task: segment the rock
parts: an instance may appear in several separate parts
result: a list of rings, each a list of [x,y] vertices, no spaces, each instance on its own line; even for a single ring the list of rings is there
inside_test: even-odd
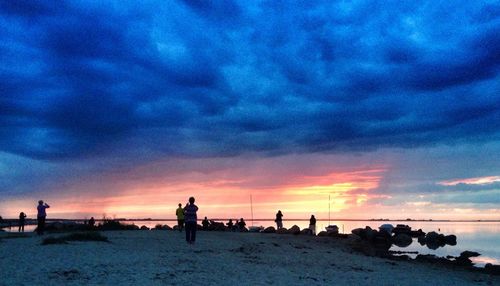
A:
[[[308,228],[306,228],[302,230],[301,229],[300,234],[305,235],[312,235],[312,231]]]
[[[490,263],[487,263],[484,268],[486,273],[494,275],[500,275],[500,265],[494,265]]]
[[[288,234],[288,230],[285,228],[281,228],[275,231],[277,232],[275,233],[280,234]]]
[[[146,226],[144,225],[140,227],[140,230],[151,230]]]
[[[474,264],[471,262],[470,257],[475,257],[480,256],[480,254],[476,252],[469,251],[465,251],[461,253],[459,257],[456,257],[455,262],[456,265],[470,267]]]
[[[433,231],[428,233],[427,233],[425,237],[425,240],[428,241],[437,241],[439,237],[439,234]]]
[[[379,227],[379,232],[383,232],[383,231],[388,233],[391,234],[394,228],[395,227],[391,224],[384,224]]]
[[[276,233],[276,229],[273,227],[271,226],[266,228],[261,232],[266,233]]]
[[[405,247],[409,246],[412,242],[412,237],[406,234],[402,233],[395,236],[394,235],[393,242],[394,244],[399,247]]]
[[[173,228],[168,225],[163,225],[163,229],[166,230],[173,230],[171,229]]]
[[[426,240],[425,236],[419,236],[417,240],[420,245],[422,245],[422,246],[426,244]]]
[[[446,244],[451,245],[456,245],[457,243],[457,237],[454,235],[448,235],[444,237],[444,240]]]
[[[481,254],[477,252],[469,251],[465,251],[461,253],[459,257],[463,257],[467,258],[480,256]]]
[[[411,237],[417,237],[424,236],[427,234],[421,230],[423,229],[419,229],[416,231],[411,231],[410,234]]]
[[[317,236],[321,237],[325,237],[329,235],[328,234],[326,231],[322,231],[318,233]]]
[[[369,241],[373,241],[376,236],[378,235],[378,231],[376,230],[374,230],[367,226],[366,228],[365,226],[366,238]]]
[[[364,237],[366,237],[365,230],[361,228],[356,228],[351,231],[351,233],[361,238]]]
[[[403,234],[411,235],[411,227],[410,227],[407,225],[402,224],[398,224],[393,230],[394,235]]]
[[[179,226],[178,225],[174,225],[173,230],[179,230]]]
[[[300,234],[300,228],[296,225],[294,225],[287,231],[291,234],[297,235]]]

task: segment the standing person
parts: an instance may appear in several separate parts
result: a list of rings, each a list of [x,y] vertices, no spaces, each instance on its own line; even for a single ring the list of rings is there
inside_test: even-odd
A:
[[[203,219],[202,224],[203,230],[205,230],[205,231],[209,229],[209,226],[210,224],[208,219],[205,215],[204,221]]]
[[[24,232],[25,221],[26,215],[24,212],[21,212],[19,215],[19,225],[18,232]]]
[[[311,215],[309,227],[310,230],[312,235],[316,235],[316,220],[314,215]]]
[[[91,217],[88,222],[88,225],[91,230],[94,229],[95,224],[95,220],[94,217]]]
[[[276,217],[275,221],[277,225],[277,229],[279,229],[283,228],[283,226],[282,219],[283,215],[281,211],[282,210],[279,210],[276,215]]]
[[[194,204],[195,200],[194,196],[189,198],[189,202],[184,208],[185,227],[186,235],[186,241],[190,244],[194,244],[196,238],[197,222],[197,215],[198,207]]]
[[[45,224],[46,214],[46,209],[51,207],[46,203],[44,204],[43,200],[39,200],[37,208],[37,220],[38,224],[37,227],[37,231],[38,235],[43,235],[44,233]]]
[[[177,220],[178,224],[178,229],[180,233],[183,230],[184,226],[184,218],[185,220],[184,213],[184,208],[183,210],[182,206],[180,202],[176,211]]]

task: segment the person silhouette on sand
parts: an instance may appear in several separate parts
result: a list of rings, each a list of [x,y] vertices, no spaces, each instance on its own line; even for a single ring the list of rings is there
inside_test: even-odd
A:
[[[91,217],[88,222],[88,225],[91,230],[93,229],[95,225],[95,221],[94,217]]]
[[[279,210],[276,215],[276,217],[275,221],[277,225],[277,229],[279,229],[283,228],[282,219],[283,215],[281,211],[282,210]]]
[[[37,223],[38,221],[37,229],[37,233],[38,235],[42,235],[44,234],[46,215],[46,209],[51,207],[48,204],[43,202],[43,200],[39,200],[37,208]]]
[[[177,220],[178,224],[178,229],[180,233],[183,230],[184,226],[184,219],[185,221],[184,212],[184,208],[183,210],[182,206],[180,202],[176,211]]]
[[[19,225],[18,232],[24,232],[25,221],[26,215],[24,212],[21,212],[19,215]]]
[[[246,223],[242,217],[238,223],[237,222],[238,227],[238,229],[241,233],[242,232],[245,230]]]
[[[209,221],[207,217],[205,216],[204,220],[202,222],[202,227],[204,231],[205,229],[205,231],[209,229],[210,222]]]
[[[312,235],[315,235],[316,233],[316,220],[314,215],[311,215],[309,227],[310,230]]]
[[[197,222],[197,215],[198,207],[194,204],[195,200],[195,198],[194,197],[190,197],[188,202],[184,208],[185,229],[186,235],[186,241],[190,244],[194,244],[196,238]]]
[[[228,230],[232,231],[233,227],[233,223],[232,219],[229,219],[228,223],[226,224],[228,229]]]

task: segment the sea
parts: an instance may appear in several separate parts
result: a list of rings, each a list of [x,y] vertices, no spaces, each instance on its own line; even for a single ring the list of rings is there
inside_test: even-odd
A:
[[[482,267],[487,263],[500,264],[500,221],[384,221],[362,220],[330,220],[332,221],[317,219],[317,232],[324,230],[329,225],[336,225],[339,229],[339,233],[351,233],[351,230],[368,226],[374,229],[378,229],[381,224],[391,224],[395,226],[398,224],[404,224],[409,226],[414,230],[422,229],[425,233],[433,231],[447,235],[453,234],[457,236],[457,243],[455,246],[447,245],[434,250],[420,244],[414,239],[413,243],[406,247],[400,247],[393,245],[390,250],[405,252],[406,255],[414,258],[417,254],[432,254],[440,257],[453,256],[459,256],[461,252],[466,250],[478,252],[482,255],[478,257],[471,258],[476,267]],[[176,220],[128,220],[122,222],[124,223],[153,228],[158,224],[172,226],[176,224]],[[298,226],[302,229],[308,227],[309,220],[283,220],[284,227],[289,228],[294,225]],[[259,220],[247,221],[247,226],[276,226],[272,220]],[[33,231],[36,225],[25,225],[25,232]],[[17,232],[17,227],[4,228],[5,231]],[[227,220],[215,220],[221,222],[227,222]]]

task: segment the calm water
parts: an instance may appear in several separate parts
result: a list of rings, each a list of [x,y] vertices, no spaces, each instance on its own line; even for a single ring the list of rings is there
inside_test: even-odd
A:
[[[436,250],[433,250],[421,245],[415,241],[409,246],[405,248],[394,246],[390,250],[409,251],[416,251],[422,254],[433,254],[444,257],[448,255],[457,256],[462,252],[466,250],[475,251],[482,255],[472,259],[477,266],[482,266],[487,263],[500,264],[500,222],[428,222],[406,221],[402,222],[358,221],[331,221],[330,224],[334,224],[338,226],[341,233],[350,233],[352,229],[368,226],[377,229],[381,224],[388,223],[395,225],[399,223],[409,225],[415,230],[420,228],[425,232],[435,231],[446,235],[453,234],[457,236],[457,245],[453,246],[447,245]],[[125,223],[133,223],[139,226],[144,225],[151,228],[158,224],[166,224],[172,226],[177,223],[172,220],[165,220],[161,221],[128,221]],[[293,225],[298,225],[301,229],[308,227],[308,221],[284,221],[284,227],[290,228]],[[253,226],[275,226],[274,221],[254,221]],[[321,231],[328,225],[328,221],[317,220],[317,232]],[[26,225],[24,231],[29,232],[34,231],[35,225]],[[7,231],[17,231],[17,227],[10,229],[3,229]],[[252,222],[247,222],[248,226],[252,226]]]

